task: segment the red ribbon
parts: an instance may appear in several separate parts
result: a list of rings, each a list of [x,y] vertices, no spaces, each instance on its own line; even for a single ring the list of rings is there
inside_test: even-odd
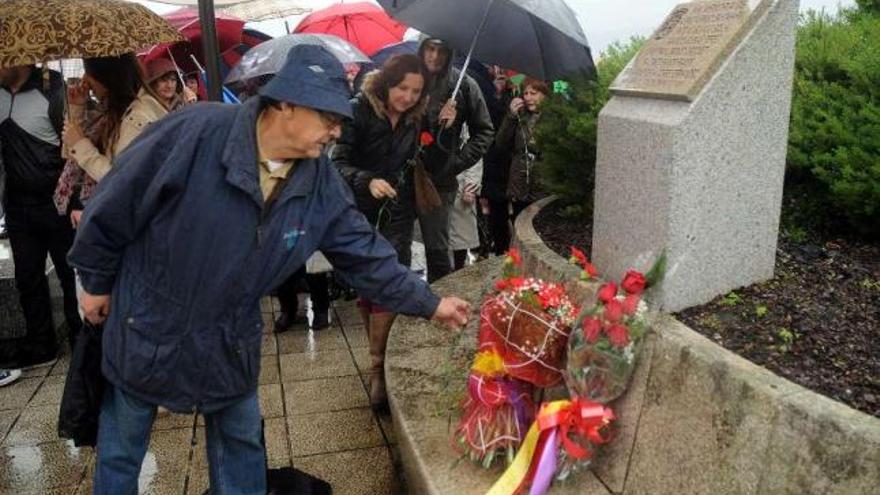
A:
[[[549,413],[544,405],[537,418],[538,426],[542,432],[556,427],[560,428],[560,439],[567,453],[577,460],[588,458],[592,455],[588,449],[572,441],[568,434],[573,431],[577,435],[586,438],[593,444],[598,445],[608,443],[611,439],[610,431],[606,428],[615,418],[613,411],[605,406],[584,399],[576,398],[565,405],[557,411]]]

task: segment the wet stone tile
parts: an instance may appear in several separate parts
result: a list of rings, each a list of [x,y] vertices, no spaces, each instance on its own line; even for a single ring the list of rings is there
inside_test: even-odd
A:
[[[31,493],[45,493],[50,491],[72,489],[69,493],[73,493],[73,487],[77,486],[82,479],[91,455],[91,449],[79,449],[73,446],[72,442],[63,442],[58,441],[35,446],[12,446],[0,448],[0,493],[8,494]]]
[[[291,451],[294,457],[371,447],[384,446],[384,441],[372,412],[367,408],[334,412],[292,416],[287,417],[291,439]]]
[[[48,375],[54,366],[58,362],[56,359],[56,362],[48,364],[37,366],[26,370],[22,370],[21,378],[42,378]]]
[[[364,386],[357,376],[340,377],[285,383],[284,398],[288,415],[294,415],[350,409],[369,406],[369,402]]]
[[[41,405],[60,404],[66,379],[66,375],[53,375],[45,378],[45,379],[28,405]]]
[[[183,493],[186,473],[185,467],[188,462],[190,455],[191,441],[193,433],[191,428],[185,429],[154,431],[151,436],[149,449],[145,457],[138,482],[140,494],[154,494],[158,495]]]
[[[369,348],[369,341],[367,331],[363,325],[353,325],[344,327],[344,333],[349,346],[352,348]]]
[[[3,446],[28,445],[35,445],[59,440],[57,429],[58,411],[58,405],[44,405],[40,406],[29,406],[23,410],[18,420],[4,441]]]
[[[285,382],[354,375],[358,374],[348,350],[339,350],[313,353],[287,354],[280,356],[282,381]]]
[[[59,357],[55,364],[53,365],[49,374],[52,375],[66,375],[68,370],[71,355],[68,353]]]
[[[181,414],[160,410],[157,413],[153,426],[153,431],[166,430],[171,430],[185,428],[192,428],[195,420],[193,413]]]
[[[284,414],[284,403],[282,397],[281,384],[268,384],[266,385],[260,385],[258,389],[258,396],[262,418],[269,418],[282,417]]]
[[[389,495],[396,492],[393,490],[395,473],[387,448],[382,447],[318,455],[294,459],[294,466],[299,469],[329,482],[332,486],[334,495],[359,495],[363,494],[380,495]]]
[[[259,384],[269,384],[280,383],[280,377],[278,359],[278,355],[270,355],[261,357],[261,366],[259,380]]]
[[[277,354],[277,348],[276,335],[269,333],[271,334],[263,334],[262,338],[261,351],[261,356],[268,356]]]
[[[25,407],[42,382],[43,378],[24,378],[4,387],[0,387],[0,410],[19,410]]]
[[[289,448],[289,440],[287,432],[287,426],[285,417],[265,419],[264,428],[266,443],[266,448],[267,462],[270,468],[274,468],[290,466],[291,458]]]
[[[16,410],[9,410],[5,411],[0,411],[0,443],[2,443],[13,424],[19,416],[20,411]]]
[[[278,345],[280,354],[302,353],[311,353],[346,349],[347,345],[341,331],[337,328],[330,328],[320,331],[306,331],[292,330],[278,335]]]

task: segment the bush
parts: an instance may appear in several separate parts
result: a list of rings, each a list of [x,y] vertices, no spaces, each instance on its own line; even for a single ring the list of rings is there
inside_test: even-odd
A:
[[[558,195],[571,215],[591,220],[595,172],[598,114],[610,97],[609,86],[625,66],[636,54],[645,42],[645,38],[633,38],[623,45],[619,42],[612,44],[602,56],[597,66],[598,80],[577,79],[572,81],[566,94],[553,94],[542,104],[542,115],[535,132],[539,148],[542,152],[541,178],[544,187],[548,192]]]
[[[859,11],[845,10],[835,17],[811,11],[804,16],[798,30],[796,68],[788,155],[789,181],[801,177],[814,181],[819,186],[814,201],[837,208],[838,214],[828,216],[832,222],[835,216],[845,218],[863,233],[880,233],[880,100],[880,17]]]

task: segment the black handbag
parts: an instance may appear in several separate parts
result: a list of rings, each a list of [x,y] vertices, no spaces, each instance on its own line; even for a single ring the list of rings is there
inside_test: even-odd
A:
[[[61,438],[72,439],[77,447],[96,446],[100,408],[106,381],[101,372],[102,350],[102,326],[90,324],[86,319],[76,340],[72,353],[59,411],[58,426],[58,433]]]

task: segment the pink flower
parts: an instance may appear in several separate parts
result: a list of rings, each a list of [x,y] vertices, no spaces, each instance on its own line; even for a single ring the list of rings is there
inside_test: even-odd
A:
[[[609,327],[606,331],[610,342],[614,347],[623,348],[629,344],[629,339],[628,330],[624,325],[616,324]]]

